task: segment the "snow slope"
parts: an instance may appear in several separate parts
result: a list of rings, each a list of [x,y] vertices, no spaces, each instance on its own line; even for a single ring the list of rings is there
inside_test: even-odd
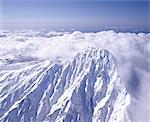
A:
[[[61,61],[59,58],[54,61],[45,60],[36,61],[32,60],[32,61],[11,63],[1,67],[0,78],[0,122],[41,122],[43,121],[48,122],[89,122],[118,122],[127,120],[130,121],[126,113],[126,108],[130,102],[130,96],[127,92],[124,85],[121,81],[117,71],[116,64],[116,60],[111,53],[106,50],[104,50],[97,48],[90,47],[77,54],[72,58],[66,61]]]
[[[149,83],[150,75],[150,33],[128,33],[109,31],[104,31],[92,33],[85,33],[77,31],[71,32],[58,32],[52,31],[52,32],[37,30],[21,30],[17,31],[11,30],[0,31],[0,74],[1,70],[6,76],[7,70],[13,71],[14,70],[19,71],[19,69],[22,69],[38,64],[47,60],[51,61],[51,63],[62,61],[66,62],[69,60],[71,61],[73,57],[75,57],[76,53],[81,51],[85,48],[87,48],[92,45],[93,47],[105,49],[112,53],[116,60],[117,65],[118,73],[122,82],[120,83],[124,83],[125,87],[131,98],[130,104],[127,108],[127,114],[129,119],[133,122],[150,122],[150,105],[149,107],[150,99],[150,81]]]

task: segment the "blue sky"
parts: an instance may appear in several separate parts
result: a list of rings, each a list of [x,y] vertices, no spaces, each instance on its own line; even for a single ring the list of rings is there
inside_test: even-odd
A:
[[[114,1],[92,1],[80,0],[74,1],[76,0],[67,1],[61,0],[63,1],[56,0],[58,1],[48,0],[1,0],[1,16],[0,23],[2,23],[2,25],[9,25],[13,24],[28,25],[37,26],[35,25],[45,26],[49,25],[51,27],[64,27],[73,28],[82,27],[80,28],[93,27],[109,26],[118,27],[128,27],[147,28],[148,30],[149,22],[149,18],[150,14],[149,11],[149,7],[150,5],[148,1]]]

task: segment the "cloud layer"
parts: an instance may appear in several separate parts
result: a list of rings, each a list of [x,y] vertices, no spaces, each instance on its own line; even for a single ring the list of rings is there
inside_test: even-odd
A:
[[[105,31],[94,33],[84,33],[76,31],[72,33],[66,32],[50,32],[46,33],[38,31],[29,30],[25,30],[21,31],[9,31],[0,33],[0,61],[2,62],[7,59],[14,59],[18,60],[21,57],[27,57],[32,59],[49,60],[55,60],[58,56],[65,60],[74,56],[77,52],[82,50],[90,46],[107,49],[115,56],[117,60],[118,68],[122,81],[124,81],[128,91],[132,95],[132,100],[131,104],[128,108],[128,112],[130,112],[130,117],[132,121],[140,122],[145,121],[150,121],[150,115],[149,117],[150,109],[149,105],[150,101],[150,81],[149,83],[150,75],[150,33],[146,34],[142,33],[137,34],[133,33],[117,33],[113,31]]]

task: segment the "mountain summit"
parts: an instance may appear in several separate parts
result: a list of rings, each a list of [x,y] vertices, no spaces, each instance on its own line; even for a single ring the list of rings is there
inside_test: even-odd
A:
[[[111,53],[106,50],[91,47],[80,52],[73,58],[68,61],[63,61],[57,60],[52,62],[48,61],[33,62],[24,67],[24,62],[22,62],[16,66],[16,70],[11,68],[1,69],[0,76],[0,81],[2,85],[0,87],[0,121],[5,122],[117,122],[124,121],[128,118],[126,114],[126,108],[130,101],[130,97],[121,81],[117,72],[116,66],[115,59]],[[13,65],[14,68],[14,64],[9,64]]]

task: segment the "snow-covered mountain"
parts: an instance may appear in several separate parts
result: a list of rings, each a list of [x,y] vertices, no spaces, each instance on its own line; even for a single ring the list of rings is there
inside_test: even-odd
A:
[[[54,61],[45,60],[41,61],[27,60],[27,62],[21,61],[13,63],[8,64],[1,67],[0,76],[0,121],[3,122],[112,122],[129,121],[126,113],[126,109],[130,102],[130,95],[128,94],[124,85],[121,81],[116,67],[116,60],[111,53],[106,50],[101,49],[97,48],[90,47],[79,53],[76,56],[66,61],[62,60],[62,62],[59,58]]]
[[[149,105],[150,99],[150,81],[149,83],[150,75],[150,33],[134,33],[116,32],[112,30],[109,31],[93,32],[88,33],[76,31],[72,32],[50,32],[46,30],[0,30],[0,80],[1,78],[0,87],[0,102],[1,106],[0,113],[0,117],[3,121],[8,114],[9,109],[13,108],[13,105],[16,105],[16,102],[4,104],[4,100],[8,95],[11,99],[15,90],[19,89],[23,85],[18,85],[16,82],[23,84],[25,80],[28,83],[24,86],[26,89],[21,92],[31,93],[27,90],[29,86],[32,87],[32,82],[38,81],[31,78],[37,75],[34,74],[39,73],[36,78],[42,77],[42,73],[49,67],[56,64],[60,64],[63,68],[67,66],[67,62],[72,62],[77,52],[80,52],[80,55],[84,53],[83,49],[88,49],[90,45],[90,47],[94,47],[97,49],[105,49],[109,51],[114,56],[116,61],[112,61],[117,63],[116,64],[114,69],[118,69],[117,73],[120,77],[120,81],[121,85],[130,95],[129,99],[130,103],[127,108],[127,112],[125,112],[125,118],[127,118],[126,122],[130,120],[133,122],[150,122],[150,109]],[[24,72],[24,76],[18,74],[22,71]],[[32,73],[27,73],[26,70],[30,71]],[[43,120],[48,120],[48,117]],[[22,100],[22,97],[25,95],[20,96]],[[30,81],[30,86],[28,82],[28,81]],[[26,80],[31,79],[33,80]],[[50,115],[50,109],[49,112]]]

